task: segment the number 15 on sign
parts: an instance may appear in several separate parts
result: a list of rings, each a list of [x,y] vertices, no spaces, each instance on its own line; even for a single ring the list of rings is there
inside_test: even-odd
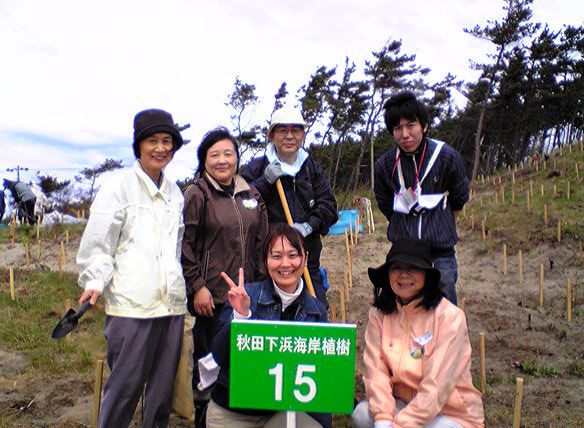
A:
[[[275,322],[239,320],[232,322],[231,340],[230,407],[269,410],[286,410],[331,413],[351,413],[353,409],[354,389],[356,325],[341,324]]]

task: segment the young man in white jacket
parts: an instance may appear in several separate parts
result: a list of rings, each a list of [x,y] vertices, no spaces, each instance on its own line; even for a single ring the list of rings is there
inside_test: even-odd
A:
[[[162,110],[148,109],[135,115],[133,149],[137,159],[132,168],[120,172],[100,188],[91,207],[89,220],[82,238],[77,259],[80,273],[79,284],[85,290],[79,300],[80,305],[88,299],[93,306],[102,294],[105,302],[106,319],[104,333],[107,343],[107,358],[111,373],[105,385],[99,427],[128,427],[145,384],[146,385],[143,427],[167,427],[169,419],[173,386],[181,351],[184,317],[186,311],[186,294],[180,259],[181,242],[184,227],[182,213],[184,202],[182,193],[176,184],[164,178],[163,169],[171,161],[175,151],[183,145],[183,140],[170,114]]]

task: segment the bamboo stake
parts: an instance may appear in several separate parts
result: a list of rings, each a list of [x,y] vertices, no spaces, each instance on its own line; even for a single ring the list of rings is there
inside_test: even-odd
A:
[[[505,186],[502,186],[501,189],[501,202],[504,203],[505,201]]]
[[[30,268],[30,247],[28,242],[24,244],[25,250],[25,263],[27,268]]]
[[[64,241],[61,241],[60,244],[61,251],[61,255],[63,260],[63,263],[66,264],[67,256],[66,257],[65,245]]]
[[[466,204],[463,208],[463,216],[465,219],[467,215],[466,214]]]
[[[541,196],[544,196],[545,193],[544,188],[544,184],[541,184]]]
[[[351,252],[354,252],[355,246],[354,233],[352,221],[349,221],[349,231],[351,247]]]
[[[562,224],[561,219],[558,219],[557,228],[557,238],[558,242],[560,242],[562,237]]]
[[[485,184],[485,177],[483,173],[481,176],[481,180],[482,184]]]
[[[516,183],[515,172],[513,172],[512,175],[512,183],[514,184]]]
[[[555,183],[553,186],[553,195],[554,197],[557,196],[557,186]]]
[[[348,233],[346,229],[345,230],[345,239],[347,255],[347,262],[349,277],[349,282],[351,285],[352,281],[352,258],[350,248]]]
[[[368,210],[370,214],[371,224],[372,230],[374,233],[375,229],[375,225],[373,213],[371,205],[369,203],[368,208]]]
[[[103,377],[103,360],[99,359],[96,362],[94,380],[95,378],[94,385],[93,404],[92,419],[91,428],[97,428],[99,419],[100,412],[101,396]]]
[[[486,224],[484,218],[481,222],[482,240],[485,241],[486,241]]]
[[[521,412],[522,403],[523,387],[524,379],[519,376],[516,380],[516,390],[514,407],[513,428],[520,428]]]
[[[544,304],[544,265],[540,263],[540,272],[539,293],[539,306],[543,308]]]
[[[544,204],[543,217],[544,221],[544,225],[547,225],[548,221],[548,208],[547,204]]]
[[[68,243],[70,241],[70,237],[69,230],[66,230],[65,233],[65,241]]]
[[[471,230],[474,230],[475,228],[474,214],[471,214],[470,218],[471,224]]]
[[[481,391],[483,395],[487,394],[486,370],[486,354],[485,333],[480,331],[479,335],[480,361],[481,379],[480,377],[481,387]]]
[[[345,289],[346,301],[349,302],[351,301],[350,289],[351,289],[349,282],[348,273],[345,269],[345,279],[344,283],[345,285]]]
[[[526,195],[527,211],[529,214],[531,211],[531,201],[529,192],[527,192]]]
[[[357,244],[359,232],[360,222],[360,216],[358,215],[357,217],[355,233],[355,245]]]
[[[572,280],[568,278],[567,283],[567,321],[571,323],[572,317]]]
[[[14,301],[15,301],[15,294],[14,275],[14,271],[13,267],[10,267],[9,270],[9,276],[10,292],[11,300]]]
[[[533,180],[530,180],[529,184],[530,190],[530,195],[532,199],[534,195],[533,186]]]
[[[503,275],[506,276],[507,276],[508,272],[507,263],[507,245],[505,244],[503,244]]]
[[[524,278],[523,275],[523,254],[522,250],[519,250],[518,252],[519,266],[518,265],[519,271],[519,279],[520,283],[523,283]]]
[[[341,316],[341,319],[342,323],[346,323],[346,310],[345,299],[344,294],[343,287],[338,288],[340,295]]]
[[[515,205],[515,188],[516,187],[512,186],[511,203],[513,205]]]
[[[570,200],[571,191],[570,182],[568,179],[567,184],[567,199]]]

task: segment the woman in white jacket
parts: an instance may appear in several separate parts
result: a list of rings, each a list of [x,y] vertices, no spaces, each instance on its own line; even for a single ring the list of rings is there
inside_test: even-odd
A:
[[[173,386],[180,355],[186,302],[185,284],[180,263],[180,252],[183,229],[182,213],[184,202],[181,191],[175,183],[166,179],[162,171],[184,142],[170,114],[162,110],[148,109],[135,115],[133,149],[137,159],[132,168],[121,172],[101,187],[91,207],[89,220],[82,238],[77,259],[80,273],[79,284],[85,290],[79,300],[80,305],[88,299],[93,306],[103,293],[106,316],[104,333],[107,343],[107,358],[111,373],[105,385],[99,427],[128,427],[145,384],[146,385],[143,426],[163,427],[168,425]]]

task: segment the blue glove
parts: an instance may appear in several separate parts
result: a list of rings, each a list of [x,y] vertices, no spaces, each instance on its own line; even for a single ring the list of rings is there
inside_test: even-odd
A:
[[[280,177],[285,174],[282,170],[280,162],[278,160],[274,160],[267,166],[264,172],[264,174],[269,183],[272,184]]]
[[[304,237],[308,236],[311,232],[312,234],[313,228],[306,222],[302,223],[296,223],[292,224],[292,227],[299,231],[302,235]]]

